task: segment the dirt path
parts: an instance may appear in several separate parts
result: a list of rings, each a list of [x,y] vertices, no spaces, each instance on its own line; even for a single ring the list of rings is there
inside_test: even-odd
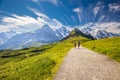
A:
[[[56,75],[54,79],[55,80],[120,80],[120,64],[115,61],[114,61],[103,55],[99,54],[96,53],[92,51],[82,47],[83,48],[77,49],[71,49],[68,54],[65,58],[60,68],[60,69]]]

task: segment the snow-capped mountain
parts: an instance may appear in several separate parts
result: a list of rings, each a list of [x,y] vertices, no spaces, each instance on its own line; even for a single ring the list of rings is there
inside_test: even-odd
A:
[[[15,33],[17,32],[11,31],[7,32],[1,32],[0,35],[0,45],[3,44],[13,36],[17,34]]]
[[[4,44],[0,46],[0,49],[7,49],[5,48],[10,49],[14,49],[26,47],[34,45],[34,43],[38,43],[42,45],[44,43],[49,43],[58,41],[62,39],[67,36],[67,35],[71,32],[64,27],[60,27],[62,28],[56,29],[56,30],[51,28],[50,26],[46,25],[43,26],[43,27],[39,29],[32,32],[31,32],[20,34],[14,36],[5,43]]]
[[[81,29],[89,29],[87,30],[94,28],[92,29],[104,30],[108,32],[110,32],[116,34],[120,34],[120,23],[116,22],[106,22],[102,23],[104,22],[100,23],[94,23],[90,22],[92,23],[88,23],[79,27]]]
[[[69,35],[70,31],[68,28],[69,27],[64,27],[56,28],[56,29],[47,25],[44,25],[43,27],[37,30],[30,32],[19,34],[13,36],[9,36],[10,34],[9,32],[8,34],[6,33],[7,38],[2,37],[6,40],[7,40],[4,44],[0,45],[0,49],[18,49],[27,47],[32,46],[39,46],[47,43],[56,42],[64,38],[68,35]],[[108,32],[104,30],[98,29],[94,27],[93,26],[92,24],[88,25],[87,23],[87,25],[80,27],[79,28],[80,31],[86,35],[93,37],[95,39],[106,38],[116,36],[120,36],[120,34],[116,34],[111,32]]]
[[[119,34],[115,34],[115,33],[108,32],[104,30],[97,29],[93,27],[89,27],[85,28],[81,28],[83,29],[79,28],[84,34],[91,35],[94,39],[107,38],[115,36],[120,36]]]
[[[0,44],[2,44],[9,39],[7,37],[5,34],[6,33],[1,32],[3,33],[0,33]]]

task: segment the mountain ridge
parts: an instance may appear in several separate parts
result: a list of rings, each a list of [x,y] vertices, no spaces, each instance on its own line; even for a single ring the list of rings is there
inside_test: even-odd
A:
[[[25,33],[19,34],[13,36],[9,39],[4,44],[0,45],[0,49],[19,49],[32,46],[41,46],[46,44],[55,42],[60,41],[62,41],[69,38],[69,37],[80,36],[86,37],[90,39],[96,39],[107,38],[115,36],[120,36],[119,34],[116,34],[108,32],[107,31],[98,29],[91,27],[87,28],[89,27],[83,28],[77,28],[73,29],[70,33],[70,29],[69,31],[66,27],[61,27],[57,29],[53,29],[49,26],[48,25],[44,25],[43,27],[34,31]]]
[[[46,43],[50,43],[59,41],[60,40],[64,37],[68,35],[66,34],[69,34],[70,31],[65,28],[62,28],[62,27],[58,29],[55,30],[55,31],[51,29],[48,25],[44,25],[43,27],[37,30],[36,30],[33,32],[24,33],[16,35],[9,39],[7,42],[0,46],[0,49],[7,49],[5,48],[12,49],[17,49],[26,47],[33,46],[32,44],[35,43],[39,43],[41,45]]]

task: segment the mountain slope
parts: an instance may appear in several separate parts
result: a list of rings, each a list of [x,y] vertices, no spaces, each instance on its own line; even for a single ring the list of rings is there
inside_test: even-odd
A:
[[[7,41],[8,40],[7,36],[3,33],[0,33],[0,45]]]
[[[93,38],[98,39],[103,38],[107,38],[116,36],[120,36],[119,34],[117,34],[105,31],[105,30],[98,29],[91,27],[87,27],[85,28],[78,28],[85,34],[87,34],[92,36]]]
[[[0,49],[7,49],[5,48],[10,49],[16,49],[32,46],[37,46],[35,45],[36,43],[39,44],[38,46],[42,45],[46,43],[50,43],[58,41],[62,39],[70,33],[70,31],[65,28],[62,27],[58,29],[54,30],[50,27],[48,25],[44,25],[43,27],[39,29],[32,32],[25,33],[19,34],[15,36],[14,36],[5,43],[4,44],[0,46]]]
[[[3,44],[12,37],[16,35],[16,32],[10,31],[8,32],[1,32],[0,35],[0,45]]]
[[[61,27],[57,29],[54,29],[47,25],[44,25],[43,27],[37,30],[31,32],[19,34],[12,37],[9,36],[9,38],[3,37],[6,41],[4,44],[0,45],[0,49],[17,49],[33,46],[37,46],[35,47],[39,46],[44,45],[48,43],[56,42],[60,40],[62,41],[63,40],[67,39],[71,37],[80,36],[86,37],[91,39],[95,39],[106,38],[116,36],[120,36],[119,34],[116,34],[104,31],[104,30],[95,29],[91,27],[87,28],[89,27],[84,28],[80,27],[81,28],[76,28],[70,32],[71,31],[65,28],[66,27]]]
[[[72,30],[68,36],[61,40],[61,41],[71,38],[82,36],[90,39],[95,39],[89,34],[83,33],[82,31],[77,28],[76,28]]]
[[[80,30],[84,29],[88,30],[86,29],[90,30],[91,29],[102,30],[109,32],[107,33],[120,34],[120,23],[116,22],[108,22],[96,23],[90,22],[92,23],[88,23],[79,27]]]
[[[119,44],[120,40],[120,37],[112,37],[114,38],[109,38],[97,40],[94,40],[83,44],[83,46],[98,52],[102,54],[108,55],[110,57],[120,62],[120,42]]]

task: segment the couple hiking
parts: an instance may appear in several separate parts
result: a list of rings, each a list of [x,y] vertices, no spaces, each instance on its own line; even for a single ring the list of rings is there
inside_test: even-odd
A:
[[[78,42],[74,42],[74,48],[78,47],[79,49],[80,47],[80,41],[76,41]]]

